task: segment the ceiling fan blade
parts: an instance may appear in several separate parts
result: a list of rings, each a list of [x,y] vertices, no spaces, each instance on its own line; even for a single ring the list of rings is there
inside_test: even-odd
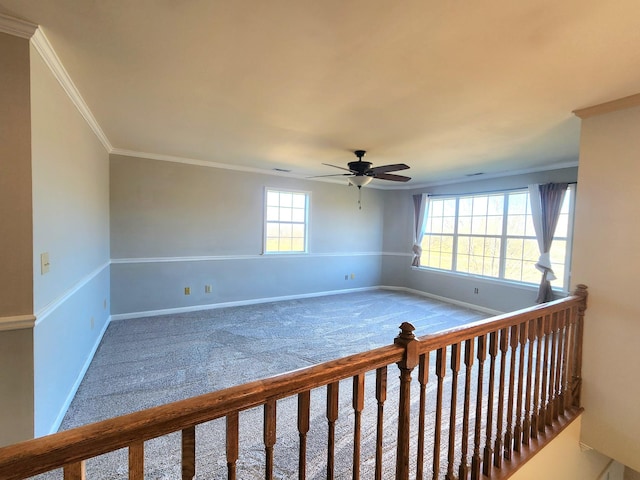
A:
[[[386,165],[374,167],[370,168],[368,173],[376,174],[402,170],[411,168],[405,164],[393,164],[391,165]]]
[[[406,182],[412,179],[410,177],[399,175],[384,173],[378,173],[373,175],[372,174],[373,178],[392,181],[405,182]]]
[[[321,178],[326,177],[345,176],[351,176],[354,174],[350,173],[345,173],[343,174],[336,174],[320,175],[305,177],[306,178]]]
[[[343,170],[353,173],[357,173],[349,169],[343,167],[330,164],[325,163],[321,163],[324,165],[329,166]]]

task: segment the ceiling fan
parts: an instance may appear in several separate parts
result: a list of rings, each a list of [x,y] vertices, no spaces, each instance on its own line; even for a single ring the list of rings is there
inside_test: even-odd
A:
[[[359,209],[362,209],[361,198],[361,188],[371,182],[374,178],[377,179],[401,182],[408,182],[411,178],[406,176],[389,173],[391,172],[403,170],[411,168],[405,164],[395,164],[372,167],[372,163],[361,160],[367,152],[364,150],[357,150],[353,152],[359,160],[347,163],[348,168],[346,168],[330,164],[322,163],[325,165],[349,172],[340,174],[323,175],[319,177],[346,176],[350,185],[354,185],[358,187],[359,198],[358,199]]]
[[[388,173],[407,169],[411,168],[405,164],[396,164],[373,167],[371,162],[367,162],[362,160],[366,153],[366,150],[355,150],[354,153],[359,160],[348,163],[348,168],[346,168],[330,164],[322,163],[325,165],[347,171],[348,173],[341,174],[323,175],[323,177],[336,176],[347,176],[350,184],[358,187],[358,189],[371,182],[374,178],[379,179],[400,182],[407,182],[412,178],[405,176]]]

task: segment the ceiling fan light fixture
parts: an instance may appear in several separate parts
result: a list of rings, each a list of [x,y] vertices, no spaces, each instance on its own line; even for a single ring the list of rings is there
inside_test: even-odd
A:
[[[368,176],[364,175],[356,175],[358,176],[349,177],[348,180],[350,184],[358,187],[359,188],[368,184],[373,180],[373,177]]]

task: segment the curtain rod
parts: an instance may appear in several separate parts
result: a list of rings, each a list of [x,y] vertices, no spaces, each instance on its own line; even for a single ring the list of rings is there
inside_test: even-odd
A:
[[[493,190],[472,192],[460,193],[451,193],[431,194],[427,193],[428,197],[444,197],[465,196],[478,195],[496,193],[502,193],[522,190],[526,190],[527,186],[523,187],[519,187],[504,189],[499,189]],[[560,183],[567,183],[567,185],[577,185],[577,182],[557,182]]]

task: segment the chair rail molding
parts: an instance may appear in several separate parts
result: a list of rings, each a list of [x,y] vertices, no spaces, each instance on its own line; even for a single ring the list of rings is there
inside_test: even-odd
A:
[[[12,316],[0,317],[0,331],[19,330],[19,329],[32,328],[35,326],[36,317],[32,314],[26,314],[24,315],[18,315]]]

